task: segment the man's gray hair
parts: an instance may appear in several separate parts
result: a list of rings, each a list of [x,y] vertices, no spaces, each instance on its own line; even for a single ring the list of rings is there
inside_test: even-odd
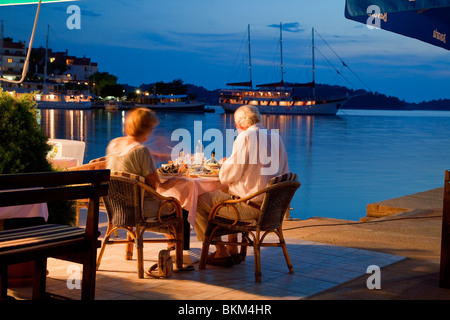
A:
[[[252,125],[262,122],[261,116],[259,111],[257,107],[256,106],[248,105],[243,105],[236,110],[234,114],[234,118],[236,123],[238,123],[241,127],[246,128],[250,127]]]

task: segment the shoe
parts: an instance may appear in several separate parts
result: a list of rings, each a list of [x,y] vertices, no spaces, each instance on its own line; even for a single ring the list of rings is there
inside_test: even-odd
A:
[[[233,266],[234,264],[234,260],[231,256],[220,258],[215,258],[215,252],[207,256],[206,263],[206,264],[221,267],[228,268]]]

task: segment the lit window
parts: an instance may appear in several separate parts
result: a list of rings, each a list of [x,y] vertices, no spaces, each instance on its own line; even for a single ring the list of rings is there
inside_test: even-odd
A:
[[[13,59],[12,58],[8,58],[7,61],[9,63],[13,63]]]

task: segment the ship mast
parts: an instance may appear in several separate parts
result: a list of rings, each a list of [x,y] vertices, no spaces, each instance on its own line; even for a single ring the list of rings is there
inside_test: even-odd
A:
[[[47,70],[48,52],[48,48],[49,34],[49,30],[50,26],[48,25],[47,29],[46,44],[45,56],[44,73],[44,85],[46,84],[47,76]]]
[[[281,84],[284,85],[284,78],[283,61],[283,54],[282,37],[282,24],[280,21],[280,54],[281,72]]]
[[[252,72],[251,55],[251,47],[250,30],[250,24],[248,24],[248,44],[249,62],[249,68],[250,82],[251,90],[253,90],[252,79]]]
[[[315,51],[314,34],[314,26],[312,29],[312,74],[313,92],[313,97],[315,100]]]

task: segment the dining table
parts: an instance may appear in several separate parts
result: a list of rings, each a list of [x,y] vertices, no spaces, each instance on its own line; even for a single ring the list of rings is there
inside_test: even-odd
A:
[[[22,218],[26,218],[41,217],[47,220],[48,218],[48,209],[46,203],[39,203],[37,204],[31,204],[15,206],[3,207],[0,208],[0,219],[5,220],[3,219]]]
[[[47,203],[38,203],[36,204],[32,204],[13,206],[4,207],[0,207],[0,230],[4,229],[4,223],[10,219],[33,218],[43,218],[46,222],[48,219],[48,210]]]
[[[78,166],[78,162],[79,163],[77,159],[72,157],[56,157],[50,160],[50,161],[53,167],[56,169],[65,170],[63,169],[72,168]]]
[[[175,174],[158,174],[162,183],[170,179],[176,179],[174,185],[166,189],[161,187],[157,187],[156,191],[162,195],[168,197],[173,197],[179,200],[184,212],[185,226],[188,224],[189,228],[184,227],[185,231],[185,249],[189,247],[189,243],[186,243],[189,240],[191,227],[195,226],[195,218],[198,200],[198,199],[202,194],[223,188],[223,186],[220,182],[218,175],[192,175],[194,176]]]

